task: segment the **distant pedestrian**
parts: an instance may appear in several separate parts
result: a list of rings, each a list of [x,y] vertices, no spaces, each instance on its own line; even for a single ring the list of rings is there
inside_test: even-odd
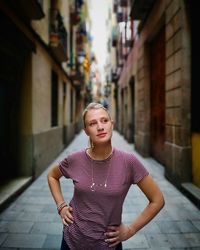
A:
[[[90,140],[90,147],[70,154],[50,170],[48,174],[48,183],[54,199],[56,203],[58,212],[61,217],[63,224],[63,239],[61,245],[61,250],[71,249],[72,250],[94,250],[122,249],[122,242],[132,237],[142,228],[155,217],[164,205],[164,199],[162,193],[157,185],[141,162],[131,153],[124,152],[112,146],[111,140],[113,129],[113,122],[108,111],[102,104],[96,103],[90,103],[83,112],[83,117],[84,129]],[[125,198],[129,189],[132,184],[137,184],[147,198],[149,202],[143,211],[128,225],[123,224],[122,219],[122,209]],[[74,192],[73,197],[69,204],[65,202],[62,194],[59,179],[63,176],[73,180],[74,186]]]

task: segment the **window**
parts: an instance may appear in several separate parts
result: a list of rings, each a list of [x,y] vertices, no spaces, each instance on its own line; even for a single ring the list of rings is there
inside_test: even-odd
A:
[[[54,127],[52,126],[57,126],[58,124],[58,78],[57,74],[53,71],[52,70],[51,81],[51,126]]]

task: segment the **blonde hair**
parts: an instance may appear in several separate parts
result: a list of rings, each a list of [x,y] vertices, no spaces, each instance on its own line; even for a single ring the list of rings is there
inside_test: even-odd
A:
[[[102,109],[106,111],[110,119],[111,119],[111,116],[107,108],[104,107],[101,103],[91,102],[91,104],[90,102],[84,110],[82,114],[82,117],[84,128],[86,128],[85,118],[87,113],[89,110],[98,109]],[[89,140],[89,144],[91,148],[93,147],[93,143],[90,137]]]
[[[106,111],[110,119],[111,119],[110,113],[109,113],[108,109],[104,107],[101,103],[91,102],[91,104],[90,102],[84,110],[82,114],[82,117],[84,128],[86,127],[85,119],[86,115],[89,110],[98,109],[102,108],[103,109]]]

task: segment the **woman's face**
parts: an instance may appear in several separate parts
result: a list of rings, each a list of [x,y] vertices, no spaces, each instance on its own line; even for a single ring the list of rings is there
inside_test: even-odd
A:
[[[86,134],[90,137],[94,145],[95,144],[101,144],[107,142],[111,139],[113,128],[113,120],[112,122],[108,114],[104,109],[100,108],[98,109],[92,109],[88,111],[87,112],[85,116],[85,130]]]

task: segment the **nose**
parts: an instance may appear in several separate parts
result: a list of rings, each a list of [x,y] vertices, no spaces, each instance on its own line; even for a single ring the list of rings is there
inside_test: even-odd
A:
[[[100,121],[99,123],[98,121],[97,126],[97,130],[100,131],[104,129]]]

